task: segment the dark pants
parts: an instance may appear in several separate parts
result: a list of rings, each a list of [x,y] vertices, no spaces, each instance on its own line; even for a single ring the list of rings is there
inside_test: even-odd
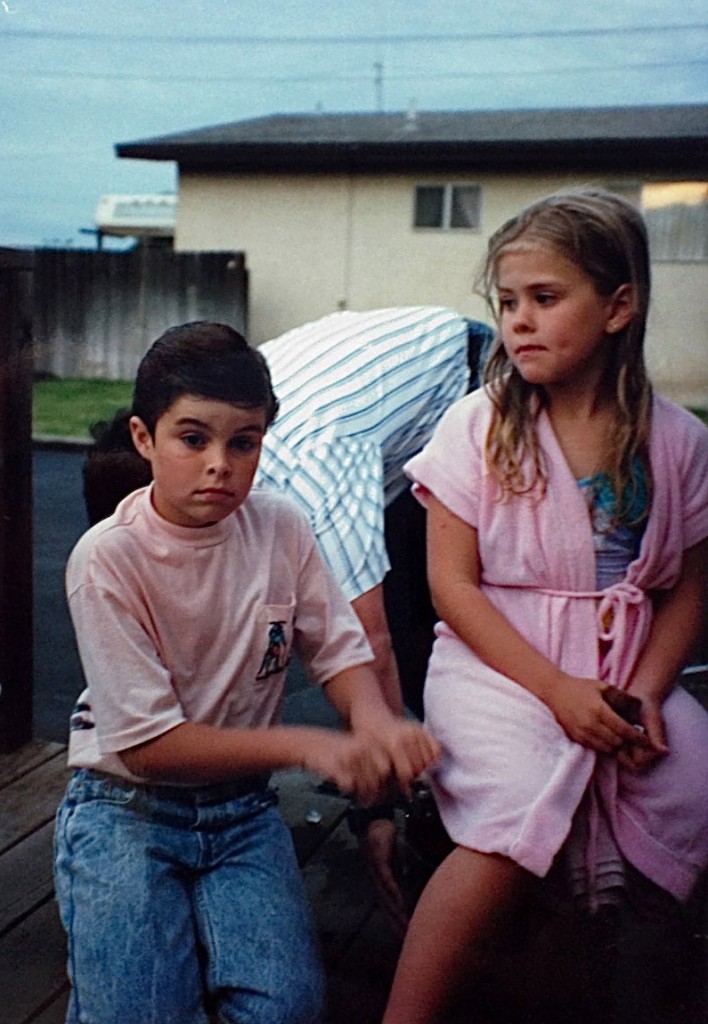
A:
[[[423,718],[423,684],[434,637],[433,630],[437,618],[431,602],[427,578],[426,555],[426,511],[407,489],[385,511],[385,538],[391,569],[384,579],[384,601],[406,706],[419,718]]]

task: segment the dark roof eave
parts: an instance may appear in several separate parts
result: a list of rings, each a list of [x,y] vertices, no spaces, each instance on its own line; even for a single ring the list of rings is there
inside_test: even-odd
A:
[[[694,138],[652,139],[596,139],[508,142],[446,142],[304,144],[223,144],[138,143],[117,145],[117,156],[138,159],[175,161],[184,170],[220,170],[245,173],[383,173],[452,171],[456,170],[497,171],[538,168],[549,169],[618,170],[640,167],[644,170],[657,170],[706,173],[705,141]]]

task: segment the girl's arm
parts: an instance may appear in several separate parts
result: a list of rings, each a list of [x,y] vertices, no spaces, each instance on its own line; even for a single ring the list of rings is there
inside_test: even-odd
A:
[[[642,722],[652,742],[652,750],[633,750],[623,755],[622,760],[631,762],[633,767],[647,767],[659,754],[668,753],[661,705],[674,686],[705,626],[708,603],[708,538],[684,551],[679,579],[671,590],[657,594],[650,635],[630,680],[629,691],[642,700]]]
[[[526,641],[481,591],[479,584],[481,571],[476,530],[458,517],[431,494],[428,501],[428,560],[431,592],[437,613],[471,649],[489,666],[512,679],[546,704],[572,740],[597,751],[613,752],[625,743],[646,744],[645,738],[613,712],[601,697],[604,684],[600,680],[575,678],[562,671]]]
[[[670,692],[701,634],[705,622],[708,599],[708,538],[684,552],[679,580],[671,590],[656,594],[655,610],[649,637],[632,676],[628,690],[643,699],[663,700]]]

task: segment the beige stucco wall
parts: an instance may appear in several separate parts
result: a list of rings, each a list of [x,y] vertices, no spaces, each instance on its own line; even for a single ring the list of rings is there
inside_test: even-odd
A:
[[[708,265],[699,263],[658,263],[653,268],[653,287],[646,346],[647,360],[651,375],[657,389],[678,401],[704,409],[708,408]]]
[[[589,183],[584,177],[407,175],[380,177],[181,174],[175,247],[181,250],[244,250],[250,277],[249,337],[256,345],[295,326],[340,308],[363,309],[392,305],[421,304],[449,305],[468,316],[487,319],[482,300],[473,294],[472,283],[489,233],[527,202],[562,186]],[[656,387],[677,400],[708,407],[708,279],[706,264],[661,264],[654,266],[654,299],[647,342],[648,361]],[[482,185],[481,227],[479,232],[423,230],[412,228],[414,185],[451,182]],[[615,175],[611,182],[596,180],[594,184],[619,184]]]

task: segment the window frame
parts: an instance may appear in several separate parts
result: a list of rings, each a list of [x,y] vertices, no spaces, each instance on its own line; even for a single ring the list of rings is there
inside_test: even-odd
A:
[[[481,232],[482,185],[476,183],[451,181],[449,182],[421,182],[414,185],[413,200],[413,222],[412,226],[414,231],[471,232]],[[442,191],[441,217],[441,223],[433,225],[418,224],[418,197],[421,189],[438,189]],[[476,222],[472,225],[455,225],[451,224],[454,205],[454,197],[456,189],[474,190],[476,194]]]
[[[634,203],[642,213],[648,232],[651,263],[704,265],[708,263],[708,216],[708,179],[691,177],[686,179],[640,179],[621,182],[608,182],[607,188]],[[675,189],[684,186],[694,187],[704,191],[703,201],[695,203],[682,203],[679,196],[671,203],[658,205],[646,203],[647,190],[663,188]],[[682,221],[687,227],[682,229]],[[671,212],[673,207],[673,224]]]

